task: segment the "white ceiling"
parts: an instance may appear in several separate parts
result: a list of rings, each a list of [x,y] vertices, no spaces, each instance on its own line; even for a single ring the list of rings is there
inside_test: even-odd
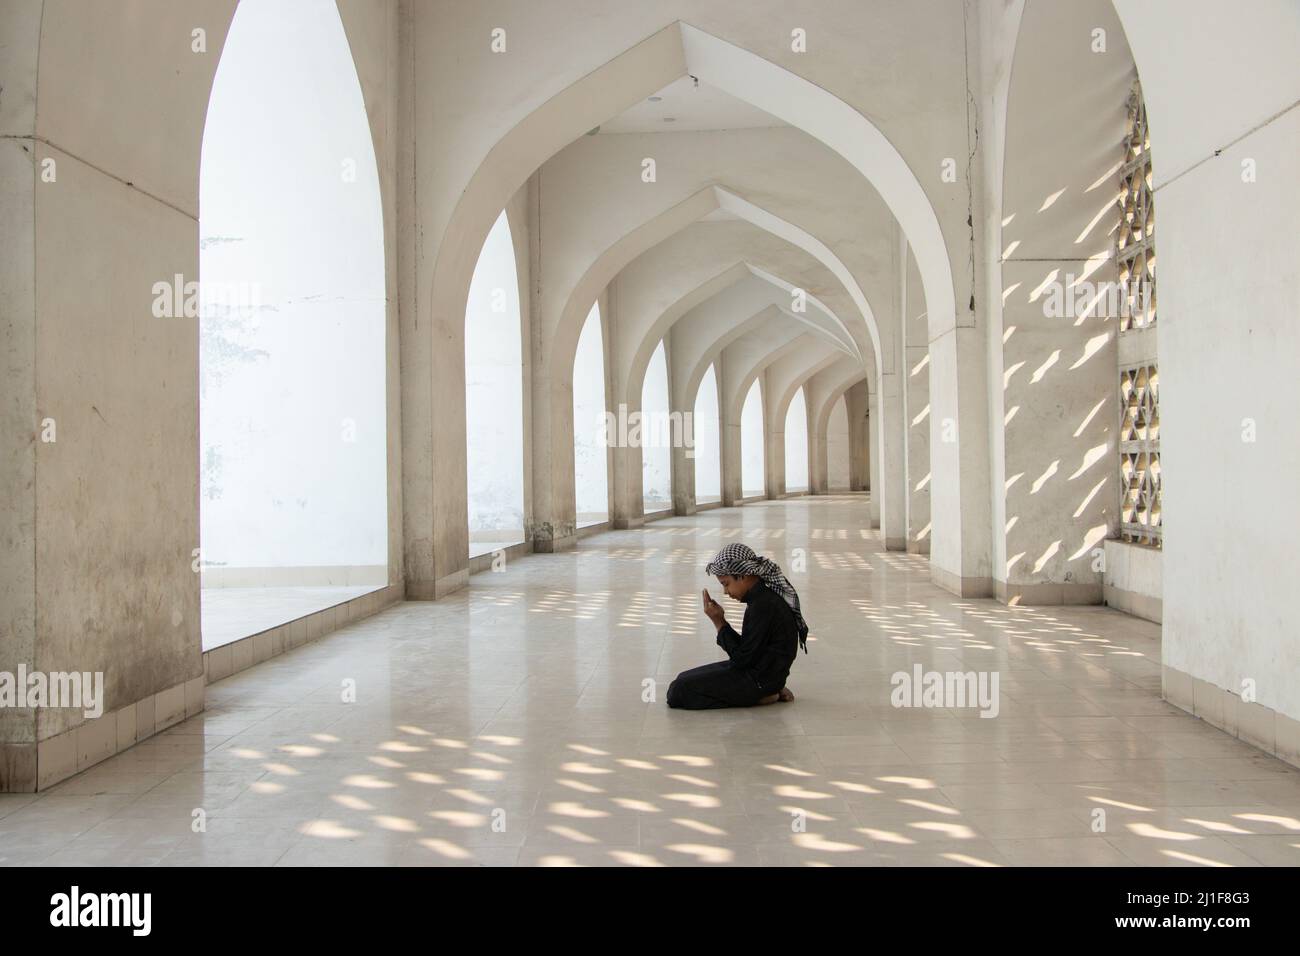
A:
[[[773,127],[786,125],[775,117],[704,83],[697,85],[690,76],[685,76],[665,87],[655,95],[662,98],[660,102],[643,101],[601,125],[600,133],[627,133],[693,131]]]

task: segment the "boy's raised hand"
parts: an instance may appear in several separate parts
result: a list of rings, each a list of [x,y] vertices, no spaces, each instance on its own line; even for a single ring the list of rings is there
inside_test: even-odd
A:
[[[725,612],[721,605],[712,599],[706,588],[703,592],[703,609],[705,614],[714,625],[719,628],[726,623]]]

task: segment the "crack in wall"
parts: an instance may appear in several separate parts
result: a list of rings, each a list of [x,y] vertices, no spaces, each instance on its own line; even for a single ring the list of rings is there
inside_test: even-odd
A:
[[[964,62],[964,76],[966,91],[966,127],[968,151],[966,174],[968,215],[966,221],[969,232],[969,264],[971,288],[969,306],[973,321],[976,308],[975,292],[976,284],[976,241],[973,210],[974,200],[973,165],[979,146],[979,113],[978,102],[971,85],[969,47],[969,17],[972,0],[965,0],[963,8]]]

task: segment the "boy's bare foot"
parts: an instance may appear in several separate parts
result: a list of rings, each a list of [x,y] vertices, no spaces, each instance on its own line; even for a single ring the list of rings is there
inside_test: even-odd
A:
[[[772,694],[762,698],[758,702],[759,705],[766,705],[775,703],[782,699],[780,693]]]
[[[780,702],[791,702],[795,699],[793,693],[788,688],[783,687],[777,696]]]

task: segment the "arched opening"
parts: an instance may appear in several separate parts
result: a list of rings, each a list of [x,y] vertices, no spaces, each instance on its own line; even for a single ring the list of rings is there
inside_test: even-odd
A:
[[[200,180],[200,507],[204,648],[221,646],[386,585],[388,528],[384,245],[379,181],[365,105],[339,14],[334,4],[243,0],[236,10],[214,79],[202,145]]]
[[[693,412],[695,495],[696,504],[709,504],[721,501],[721,455],[718,395],[715,369],[712,363],[706,370],[696,395]]]
[[[594,303],[588,315],[576,349],[573,378],[574,474],[576,521],[578,528],[606,522],[609,516],[608,475],[608,447],[603,426],[606,407],[604,350],[599,303]]]
[[[848,491],[851,487],[850,446],[849,423],[845,396],[841,395],[835,402],[828,421],[826,438],[827,456],[827,486],[829,491]]]
[[[741,414],[741,480],[743,498],[761,497],[765,495],[765,463],[763,403],[760,381],[756,379],[748,392]]]
[[[671,442],[674,432],[670,425],[668,372],[665,346],[661,339],[650,361],[642,388],[641,415],[642,481],[643,513],[648,515],[672,508],[671,487]]]
[[[523,381],[520,302],[513,240],[505,211],[501,212],[483,245],[471,282],[465,315],[466,445],[469,551],[471,557],[496,551],[525,541],[522,394]]]
[[[784,428],[785,446],[785,465],[786,491],[790,493],[805,492],[809,490],[809,463],[807,412],[804,389],[800,388],[795,394],[789,405]]]

